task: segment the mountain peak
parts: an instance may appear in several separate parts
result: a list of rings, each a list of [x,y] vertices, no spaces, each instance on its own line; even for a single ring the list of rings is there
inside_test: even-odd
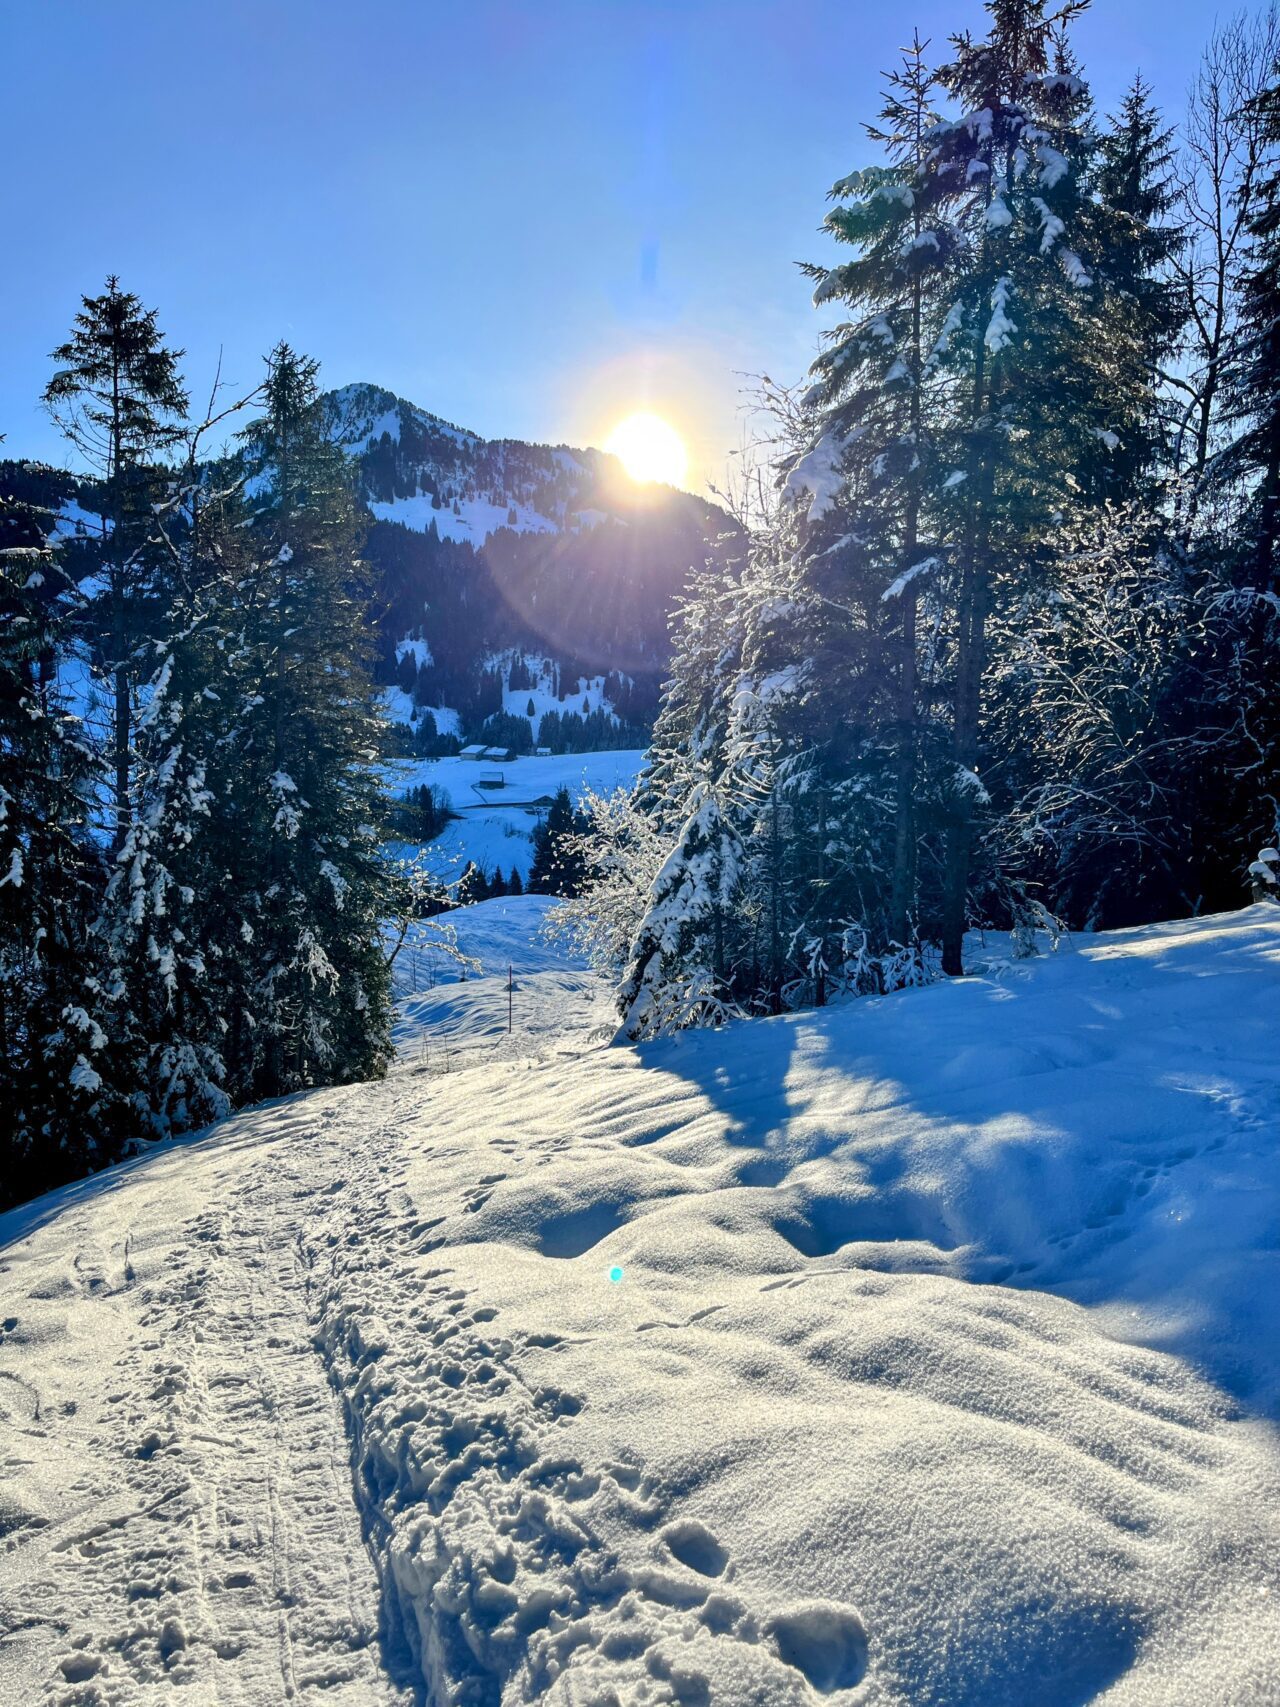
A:
[[[426,440],[436,434],[458,445],[475,445],[483,442],[477,435],[423,409],[383,387],[366,382],[354,382],[322,394],[321,402],[328,420],[330,436],[352,456],[363,455],[384,436],[399,444],[408,433],[409,438]]]

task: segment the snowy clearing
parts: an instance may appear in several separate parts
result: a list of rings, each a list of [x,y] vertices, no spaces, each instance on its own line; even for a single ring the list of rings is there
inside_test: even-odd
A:
[[[1265,905],[1227,916],[1082,940],[1051,960],[948,986],[624,1049],[527,1034],[528,1054],[455,1070],[297,1096],[0,1219],[0,1450],[6,1463],[0,1570],[0,1700],[157,1703],[186,1681],[195,1700],[462,1703],[936,1704],[940,1707],[1270,1703],[1280,1662],[1280,1334],[1277,1330],[1280,913]],[[488,973],[430,991],[490,1028],[495,976],[545,902],[492,902],[457,922]],[[518,974],[587,978],[534,944]]]
[[[458,757],[400,761],[384,767],[388,786],[398,797],[419,786],[440,787],[460,817],[422,851],[426,868],[434,875],[448,879],[458,877],[469,860],[491,874],[497,867],[506,875],[515,867],[527,879],[533,856],[531,836],[540,811],[532,804],[566,786],[575,805],[587,790],[604,794],[633,787],[645,758],[643,750],[624,750],[523,757],[507,763],[478,762]],[[501,772],[505,786],[497,792],[479,788],[481,780]]]
[[[489,900],[410,927],[393,970],[398,1015],[394,1035],[400,1068],[444,1073],[475,1065],[478,1058],[522,1057],[549,1049],[580,1049],[608,1039],[616,1028],[611,988],[581,960],[544,941],[540,929],[559,902],[553,897],[527,895]],[[470,964],[461,964],[441,946],[446,936]]]

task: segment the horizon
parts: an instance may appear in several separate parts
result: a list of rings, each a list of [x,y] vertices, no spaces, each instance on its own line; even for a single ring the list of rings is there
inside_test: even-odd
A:
[[[108,271],[155,310],[196,398],[206,394],[220,353],[229,388],[252,384],[263,354],[282,337],[319,361],[322,388],[374,384],[482,437],[598,449],[625,416],[650,411],[673,423],[689,450],[688,490],[720,482],[741,436],[747,376],[802,380],[824,324],[796,263],[829,252],[820,224],[830,183],[877,155],[861,130],[908,30],[883,11],[870,16],[823,0],[799,18],[771,0],[739,5],[597,7],[566,0],[539,10],[492,0],[461,16],[384,0],[353,21],[330,0],[309,9],[289,0],[266,15],[238,0],[209,19],[141,0],[127,8],[136,29],[118,41],[118,13],[84,1],[7,18],[10,62],[63,65],[78,93],[15,186],[16,227],[41,234],[0,287],[12,348],[0,380],[0,427],[11,453],[70,468],[76,459],[39,403],[53,348]],[[1212,18],[1145,0],[1134,6],[1094,5],[1074,34],[1099,113],[1110,110],[1139,66],[1169,120],[1176,119]],[[8,104],[11,144],[49,129],[41,78],[24,77]],[[152,173],[84,174],[110,124],[120,159],[147,158]],[[939,45],[958,14],[931,2],[916,10],[920,34]],[[283,205],[262,194],[253,172],[267,158],[289,193]],[[200,65],[202,97],[194,115],[185,66]],[[287,70],[290,105],[274,103]],[[83,183],[90,211],[65,190]]]

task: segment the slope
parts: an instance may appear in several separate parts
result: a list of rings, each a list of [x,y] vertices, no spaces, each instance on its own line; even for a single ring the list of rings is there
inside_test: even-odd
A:
[[[1000,967],[955,985],[626,1050],[590,1046],[306,1096],[235,1118],[212,1135],[37,1204],[0,1222],[2,1448],[10,1461],[0,1698],[159,1701],[179,1674],[218,1700],[340,1699],[486,1703],[864,1703],[969,1707],[1268,1702],[1280,1658],[1277,1272],[1280,914],[1263,906],[1237,915],[1088,939],[1047,963]],[[479,933],[497,958],[524,905],[507,901]],[[488,1001],[484,975],[452,989]]]

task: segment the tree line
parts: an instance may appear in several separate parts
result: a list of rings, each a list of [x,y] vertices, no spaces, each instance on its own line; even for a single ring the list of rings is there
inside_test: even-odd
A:
[[[390,1054],[390,991],[382,923],[404,900],[399,878],[380,850],[385,801],[374,770],[384,732],[370,677],[367,570],[348,465],[323,430],[314,363],[282,343],[270,354],[261,386],[229,405],[217,388],[206,412],[194,418],[178,362],[150,311],[112,277],[101,294],[84,298],[69,339],[57,349],[45,400],[90,471],[96,536],[59,542],[60,523],[12,481],[0,507],[0,1171],[2,1196],[13,1200],[116,1159],[143,1140],[196,1127],[247,1101],[381,1072]]]
[[[1068,927],[1116,926],[1241,905],[1263,846],[1276,843],[1280,776],[1280,41],[1272,13],[1230,22],[1210,43],[1182,129],[1167,126],[1139,77],[1113,116],[1096,112],[1071,37],[1081,4],[990,0],[984,34],[957,33],[936,61],[918,37],[888,81],[863,164],[834,186],[825,226],[842,251],[833,264],[809,267],[816,305],[836,315],[804,388],[766,385],[774,468],[751,486],[750,557],[742,573],[708,571],[684,603],[648,768],[630,808],[597,805],[593,874],[573,916],[617,976],[624,1031],[634,1038],[740,1007],[766,1012],[841,990],[882,991],[967,969],[976,927],[1013,931],[1014,952],[1030,952]]]

